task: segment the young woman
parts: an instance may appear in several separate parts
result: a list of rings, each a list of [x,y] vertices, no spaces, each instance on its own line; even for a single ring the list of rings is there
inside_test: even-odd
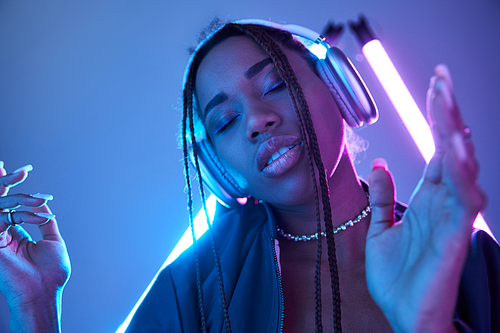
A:
[[[375,160],[368,187],[358,179],[346,147],[343,115],[329,89],[314,68],[315,59],[287,33],[254,24],[227,24],[201,43],[188,66],[184,90],[184,153],[187,164],[190,146],[202,137],[210,144],[224,174],[248,197],[246,204],[231,208],[218,206],[213,229],[177,260],[162,271],[128,327],[129,332],[196,332],[200,331],[271,332],[345,331],[354,332],[451,332],[499,328],[496,318],[474,316],[468,309],[482,303],[469,289],[476,287],[465,278],[472,268],[496,269],[489,263],[476,264],[484,259],[468,258],[463,277],[462,272],[469,245],[472,221],[484,204],[484,196],[477,184],[477,167],[471,142],[454,102],[450,77],[444,67],[439,67],[431,82],[428,104],[437,150],[406,210],[395,202],[393,182],[384,159]],[[34,212],[50,213],[45,202],[49,198],[17,194],[6,196],[8,189],[26,178],[26,169],[8,175],[0,167],[2,197],[0,203],[3,238],[0,251],[2,292],[7,297],[12,314],[12,331],[57,330],[62,289],[69,275],[69,261],[55,221],[50,215],[11,212],[18,205],[34,207]],[[493,260],[500,260],[497,245],[480,232],[473,239],[475,253],[481,257],[484,249]],[[41,224],[44,240],[34,245],[18,224],[22,222]],[[488,313],[498,310],[498,295],[487,295],[490,299]],[[208,178],[199,171],[197,148],[193,147],[193,159],[200,178]]]

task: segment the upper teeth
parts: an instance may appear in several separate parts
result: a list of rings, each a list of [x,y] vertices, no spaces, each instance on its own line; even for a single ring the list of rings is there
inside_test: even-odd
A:
[[[267,162],[267,166],[268,165],[278,158],[286,152],[291,149],[295,147],[295,145],[291,145],[287,147],[283,147],[279,149],[279,150],[272,154],[272,155]]]

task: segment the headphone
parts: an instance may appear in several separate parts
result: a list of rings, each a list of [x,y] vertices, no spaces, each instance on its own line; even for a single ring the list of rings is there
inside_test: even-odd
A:
[[[332,94],[346,123],[351,127],[359,127],[376,122],[378,118],[378,110],[369,91],[354,66],[341,50],[328,44],[325,38],[318,33],[301,26],[288,24],[284,25],[264,20],[246,19],[233,22],[237,24],[248,24],[259,25],[273,28],[291,33],[294,39],[301,43],[318,58],[316,65],[318,73]],[[197,139],[196,146],[200,170],[204,184],[216,197],[221,204],[227,207],[238,207],[245,203],[248,195],[237,183],[222,165],[216,154],[210,141],[206,138]],[[196,50],[210,40],[213,33],[200,43]],[[190,164],[195,165],[191,144],[190,149]],[[189,71],[190,65],[188,65],[187,72]]]

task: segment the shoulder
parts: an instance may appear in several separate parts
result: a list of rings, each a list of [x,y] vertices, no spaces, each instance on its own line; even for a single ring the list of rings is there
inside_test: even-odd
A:
[[[497,242],[489,235],[485,231],[478,229],[474,229],[471,235],[471,242],[470,255],[474,256],[475,255],[480,255],[482,254],[495,257],[495,255],[499,255],[500,248]]]
[[[484,231],[479,229],[474,229],[471,235],[470,245],[468,255],[464,266],[463,275],[465,278],[470,275],[475,276],[474,280],[480,277],[477,275],[481,273],[487,276],[493,274],[500,274],[500,247],[493,238]],[[500,275],[497,275],[498,278],[496,282],[500,281]],[[468,279],[465,280],[469,283]]]
[[[471,235],[471,240],[468,255],[463,270],[457,304],[455,317],[457,325],[464,331],[470,331],[466,327],[475,332],[495,332],[500,331],[500,319],[496,314],[500,313],[500,248],[493,238],[482,230],[474,229]]]
[[[466,288],[470,286],[484,290],[485,287],[492,287],[495,291],[500,292],[500,286],[498,286],[498,281],[500,281],[500,247],[492,237],[482,230],[474,229],[471,235],[470,245],[466,261],[464,267],[462,277],[461,287]]]

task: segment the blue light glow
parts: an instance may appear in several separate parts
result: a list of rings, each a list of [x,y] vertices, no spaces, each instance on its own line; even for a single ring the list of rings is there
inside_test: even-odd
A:
[[[170,254],[144,292],[120,327],[117,329],[116,333],[124,333],[136,311],[153,285],[161,271],[178,257],[181,253],[193,244],[190,227],[188,228]],[[201,209],[193,220],[196,239],[199,239],[208,229],[205,214],[203,209]],[[206,202],[207,209],[210,222],[212,224],[214,217],[216,206],[216,199],[214,195],[210,195]]]

